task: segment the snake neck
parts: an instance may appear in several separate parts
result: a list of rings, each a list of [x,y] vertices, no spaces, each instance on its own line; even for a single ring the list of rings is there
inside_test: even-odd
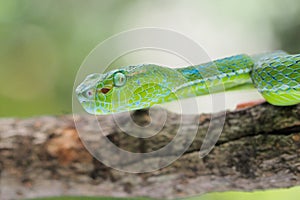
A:
[[[239,87],[254,87],[250,77],[250,73],[254,65],[253,60],[250,56],[244,55],[237,55],[235,56],[229,57],[217,60],[196,66],[191,66],[183,68],[176,69],[187,81],[183,84],[176,87],[175,91],[183,97],[190,97],[231,90],[239,89]]]

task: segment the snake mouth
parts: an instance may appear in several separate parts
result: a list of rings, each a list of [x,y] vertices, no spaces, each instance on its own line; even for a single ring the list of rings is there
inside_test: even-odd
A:
[[[88,100],[84,99],[81,100],[80,98],[79,101],[83,109],[90,114],[95,114],[94,109],[95,101]]]
[[[100,102],[96,100],[85,100],[87,99],[79,101],[83,109],[88,113],[94,115],[100,115],[111,114],[111,110],[108,108],[111,107],[111,103],[107,102]]]

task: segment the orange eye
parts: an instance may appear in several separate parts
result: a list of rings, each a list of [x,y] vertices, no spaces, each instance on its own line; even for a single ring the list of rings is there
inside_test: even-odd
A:
[[[101,93],[105,94],[109,92],[111,90],[108,88],[102,88],[100,89]]]

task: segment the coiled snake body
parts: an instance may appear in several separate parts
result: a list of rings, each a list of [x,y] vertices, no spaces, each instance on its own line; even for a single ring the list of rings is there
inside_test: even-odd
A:
[[[281,106],[287,106],[300,103],[300,54],[290,55],[280,51],[268,54],[264,54],[255,56],[242,55],[238,55],[217,60],[208,63],[176,69],[150,64],[134,66],[129,66],[102,74],[95,73],[88,76],[76,89],[77,98],[85,110],[89,113],[98,115],[115,113],[146,108],[155,104],[159,104],[179,99],[208,94],[210,93],[255,87],[270,104]]]

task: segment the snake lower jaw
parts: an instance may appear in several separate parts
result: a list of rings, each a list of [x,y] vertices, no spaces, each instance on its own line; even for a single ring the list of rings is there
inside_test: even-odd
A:
[[[95,104],[90,101],[83,100],[79,98],[78,97],[79,102],[85,111],[89,113],[90,114],[95,114],[94,110],[92,105]]]

